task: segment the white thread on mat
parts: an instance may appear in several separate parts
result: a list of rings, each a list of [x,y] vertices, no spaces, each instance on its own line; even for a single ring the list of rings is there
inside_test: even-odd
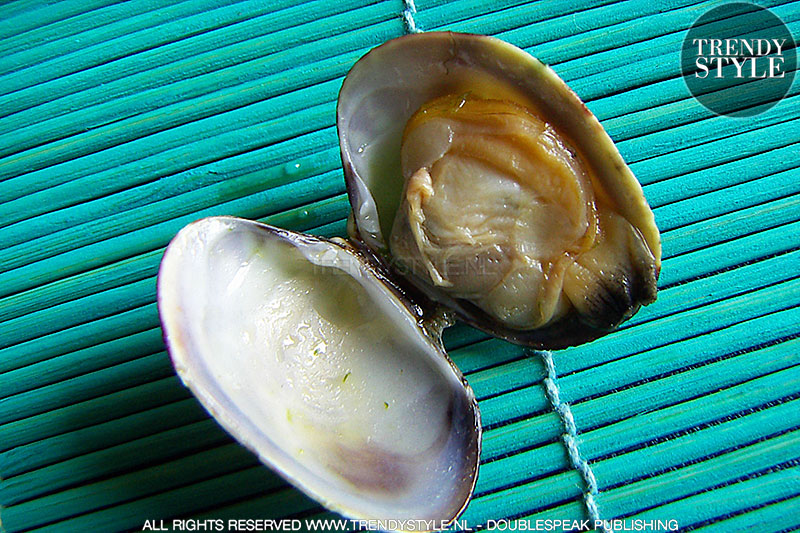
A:
[[[602,523],[595,497],[598,493],[597,481],[588,462],[581,457],[577,442],[577,428],[569,404],[561,400],[558,386],[556,373],[552,354],[548,351],[541,351],[540,354],[545,364],[546,374],[544,381],[547,395],[555,410],[561,419],[566,431],[562,436],[564,442],[567,449],[572,466],[582,475],[586,486],[586,490],[583,495],[588,514],[593,523]],[[600,530],[607,533],[607,529],[601,524]]]
[[[414,0],[404,0],[404,9],[402,13],[403,18],[405,22],[408,33],[421,33],[421,30],[417,28],[416,24],[414,20],[413,15],[417,12]]]

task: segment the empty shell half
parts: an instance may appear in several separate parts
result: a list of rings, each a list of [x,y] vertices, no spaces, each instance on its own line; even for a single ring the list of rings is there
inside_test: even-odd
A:
[[[362,519],[441,522],[455,519],[465,507],[476,481],[480,446],[480,421],[474,394],[442,349],[439,337],[420,325],[420,315],[365,256],[345,242],[320,239],[237,218],[221,217],[200,220],[186,227],[169,243],[158,277],[159,310],[168,347],[179,376],[220,424],[266,463],[313,498],[346,516]]]
[[[491,37],[445,32],[401,36],[378,47],[359,60],[346,77],[339,96],[337,121],[343,165],[352,207],[353,235],[384,257],[390,266],[434,299],[457,311],[461,319],[510,341],[545,348],[557,348],[578,344],[605,334],[655,298],[661,253],[659,232],[640,185],[597,119],[553,71],[517,47]]]

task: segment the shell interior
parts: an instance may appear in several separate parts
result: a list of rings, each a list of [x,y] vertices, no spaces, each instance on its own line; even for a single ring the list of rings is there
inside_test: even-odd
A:
[[[159,275],[159,307],[170,352],[179,375],[223,427],[294,484],[325,505],[348,516],[371,519],[452,520],[463,510],[476,481],[481,429],[474,395],[437,343],[422,330],[408,307],[347,244],[319,239],[240,219],[222,217],[201,220],[184,228],[168,247]]]

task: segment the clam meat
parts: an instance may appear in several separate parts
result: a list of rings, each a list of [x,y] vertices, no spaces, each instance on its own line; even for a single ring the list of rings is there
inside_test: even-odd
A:
[[[539,347],[555,348],[580,343],[610,331],[640,307],[655,300],[661,240],[639,184],[599,122],[554,72],[516,47],[490,37],[441,32],[404,36],[374,49],[353,67],[340,92],[338,119],[341,149],[358,238],[385,255],[395,268],[437,300],[458,310],[465,321],[511,340]]]

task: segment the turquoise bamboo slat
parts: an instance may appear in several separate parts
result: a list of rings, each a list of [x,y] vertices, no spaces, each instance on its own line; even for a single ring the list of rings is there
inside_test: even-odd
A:
[[[44,307],[57,305],[97,293],[156,275],[159,261],[163,251],[159,249],[148,252],[79,274],[67,277],[60,280],[11,295],[0,299],[0,320],[13,319],[40,310]]]
[[[756,443],[768,437],[781,434],[797,426],[800,415],[796,399],[747,414],[683,435],[621,455],[608,459],[595,462],[593,466],[601,480],[601,490],[619,485],[626,490],[632,490],[631,483],[642,477],[642,472],[648,472],[648,477],[730,450],[737,450],[751,443]],[[794,432],[793,438],[786,447],[785,455],[778,460],[778,464],[800,458],[800,449],[796,445],[800,436],[799,432]],[[755,454],[754,460],[766,460],[765,454]],[[614,511],[614,516],[628,513]],[[768,468],[769,464],[762,464],[761,468]],[[800,374],[796,371],[795,384]],[[607,494],[614,494],[611,488]]]
[[[503,427],[516,421],[539,413],[539,409],[543,410],[549,407],[543,386],[540,381],[536,381],[533,386],[517,389],[500,395],[485,399],[480,403],[482,422],[486,439],[481,453],[482,459],[486,461],[497,455],[487,443],[492,434],[491,431],[498,427]]]
[[[163,346],[161,328],[154,328],[112,340],[107,343],[99,343],[83,350],[73,351],[63,356],[49,358],[39,363],[29,365],[0,374],[0,398],[5,398],[80,375],[134,359],[161,350]]]
[[[0,40],[5,40],[12,36],[33,30],[39,27],[105,6],[113,2],[115,0],[92,0],[88,1],[72,0],[63,4],[59,10],[54,10],[47,6],[35,1],[20,2],[4,8],[9,10],[0,25]]]
[[[21,313],[25,310],[25,306],[20,304],[20,300],[26,296],[24,292],[22,295],[16,296],[9,299],[6,299],[0,302],[0,309],[5,309],[9,313]],[[739,175],[736,171],[725,172],[721,170],[717,173],[722,176],[737,176]],[[696,202],[701,205],[706,205],[702,198],[698,198],[690,201],[691,202]],[[101,233],[97,228],[93,228],[92,234]],[[74,291],[64,291],[64,294],[74,294]],[[278,174],[279,176],[284,173],[278,168]],[[657,209],[656,210],[657,217],[660,214],[661,210]],[[747,160],[741,160],[737,163],[747,162]],[[49,297],[47,301],[51,302],[52,301]],[[704,178],[707,173],[709,172],[704,172]],[[761,159],[764,159],[759,157],[759,164]],[[14,314],[9,317],[13,318]],[[752,197],[748,195],[748,199]],[[663,222],[659,222],[661,223],[663,228]],[[157,260],[154,256],[153,260]],[[715,170],[714,168],[709,170]],[[726,194],[723,190],[723,194]],[[682,204],[681,207],[685,207]],[[683,210],[677,210],[680,212]],[[50,245],[52,248],[53,244]],[[644,311],[646,314],[647,310]]]
[[[724,360],[704,367],[698,374],[680,374],[642,384],[600,399],[574,405],[575,416],[581,423],[580,431],[587,432],[580,438],[587,457],[597,458],[607,454],[624,451],[626,447],[639,445],[660,437],[665,431],[665,421],[669,424],[670,432],[684,431],[692,428],[694,424],[711,422],[735,414],[741,409],[751,409],[782,398],[786,392],[779,386],[784,374],[768,374],[797,364],[797,342],[777,345],[753,352],[749,351],[733,360]],[[522,441],[530,448],[541,446],[550,447],[551,451],[560,447],[560,443],[550,444],[563,430],[552,412],[533,412],[533,416],[489,431],[485,436],[482,457],[487,462],[515,452]],[[707,395],[719,403],[719,408],[704,404]],[[752,368],[741,369],[751,358],[754,359]],[[719,370],[731,371],[730,375],[716,375]],[[544,410],[544,404],[539,403],[539,409]],[[774,361],[763,361],[774,356]],[[634,416],[647,411],[647,415]],[[686,402],[685,397],[695,398]]]
[[[309,9],[303,6],[285,13],[280,12],[249,21],[241,31],[201,35],[144,53],[149,57],[114,62],[113,68],[103,65],[97,67],[86,77],[89,84],[82,92],[74,92],[75,74],[67,79],[72,83],[59,82],[64,88],[34,86],[28,90],[46,92],[49,102],[37,93],[26,99],[38,104],[24,113],[0,118],[0,126],[14,132],[15,127],[34,122],[51,135],[59,134],[58,123],[65,129],[64,134],[80,132],[80,124],[98,126],[143,112],[239,85],[247,85],[277,72],[296,73],[283,77],[287,90],[297,83],[314,83],[320,74],[306,64],[309,56],[320,48],[310,38],[321,31],[319,22],[304,29],[311,35],[294,34],[292,40],[297,49],[284,50],[287,34],[280,30],[269,36],[269,29],[284,29],[294,21],[303,21],[319,9],[346,8],[347,4],[318,2]],[[352,35],[355,39],[332,41],[338,46],[324,53],[333,57],[358,47],[358,37],[364,31]],[[370,22],[374,15],[372,9],[356,18]],[[89,113],[74,113],[90,107]],[[23,143],[27,134],[20,132]],[[7,145],[6,150],[15,148]]]
[[[176,484],[180,485],[210,479],[256,465],[258,460],[249,452],[239,445],[228,445],[181,458],[171,462],[92,484],[66,490],[50,496],[44,496],[27,504],[23,503],[7,508],[4,513],[4,527],[13,528],[15,520],[25,523],[28,528],[45,524],[50,521],[68,518],[74,514],[75,502],[80,501],[82,509],[91,510],[172,489]],[[259,490],[263,491],[282,483],[276,475],[265,468],[251,468],[256,479],[263,480]],[[180,476],[173,475],[173,469],[180,469]],[[188,467],[184,467],[182,463],[186,463]]]
[[[0,335],[0,346],[8,346],[18,342],[23,342],[36,336],[51,333],[113,314],[131,310],[153,301],[152,295],[155,291],[156,282],[155,278],[148,278],[99,294],[90,296],[36,312],[7,322],[7,326]]]
[[[5,74],[9,65],[17,70],[35,65],[52,58],[61,56],[107,42],[121,35],[129,35],[156,25],[163,20],[180,18],[208,10],[199,2],[172,2],[149,0],[148,1],[111,6],[103,10],[105,18],[93,13],[91,17],[85,17],[87,25],[83,26],[73,18],[64,25],[67,33],[56,33],[52,24],[35,30],[46,35],[26,36],[30,41],[40,43],[36,48],[25,48],[0,59],[0,74]],[[237,25],[237,32],[247,25],[247,35],[252,36],[258,30],[253,26],[257,23],[271,26],[273,32],[293,24],[298,25],[308,20],[311,12],[321,16],[328,16],[352,7],[343,2],[332,5],[303,6],[299,9],[300,1],[293,1],[281,6],[276,3],[270,5],[239,3],[234,16],[231,9],[212,12],[216,25],[224,24],[223,28],[211,29],[206,25],[203,31],[210,33],[220,29],[225,30],[225,36],[235,35],[230,26]],[[216,1],[209,6],[215,9],[234,2]],[[72,36],[80,32],[79,39]],[[103,25],[104,19],[109,22]],[[195,35],[188,38],[200,37]]]
[[[800,279],[796,278],[782,285],[768,287],[762,290],[725,300],[719,303],[693,309],[680,314],[644,324],[640,327],[623,330],[593,345],[568,349],[555,355],[565,371],[571,373],[583,369],[581,380],[585,385],[575,388],[587,395],[591,388],[601,391],[624,385],[650,375],[664,372],[690,364],[705,357],[704,353],[686,354],[681,359],[673,360],[659,359],[660,355],[653,355],[653,366],[631,367],[631,362],[626,357],[657,348],[661,348],[685,338],[692,338],[731,326],[745,320],[756,318],[796,306],[795,291],[800,291]],[[623,367],[627,367],[627,371],[616,372]],[[570,387],[566,394],[571,395]]]
[[[114,475],[118,475],[141,468],[222,445],[231,442],[230,437],[212,421],[206,419],[199,422],[189,424],[106,448],[47,466],[41,467],[32,472],[8,478],[0,490],[0,495],[6,503],[12,504],[31,499],[42,494]]]
[[[630,328],[638,324],[699,306],[694,297],[699,293],[704,295],[703,304],[713,303],[771,285],[792,279],[797,276],[800,258],[800,252],[794,251],[713,275],[667,289],[662,291],[659,306],[646,307],[627,323],[625,324],[624,329]]]
[[[400,1],[370,4],[291,1],[268,6],[245,1],[210,12],[186,2],[169,6],[143,1],[115,5],[63,2],[63,15],[35,9],[35,2],[12,2],[0,18],[0,81],[0,115],[0,214],[0,347],[0,501],[3,525],[10,530],[43,526],[43,531],[137,529],[146,517],[336,517],[285,484],[224,435],[173,377],[158,329],[153,278],[164,245],[184,223],[208,214],[235,214],[329,235],[343,235],[348,205],[339,168],[332,108],[343,72],[365,49],[403,31]],[[796,527],[798,444],[800,280],[797,276],[800,214],[797,185],[797,90],[759,119],[735,121],[712,116],[688,95],[678,73],[677,52],[688,24],[721,1],[503,3],[489,7],[475,0],[418,2],[417,23],[424,30],[440,27],[497,34],[532,51],[562,74],[603,122],[642,183],[662,231],[664,254],[659,300],[613,334],[588,345],[554,353],[562,398],[572,404],[582,454],[591,461],[601,489],[598,500],[602,517],[672,517],[704,531],[781,531]],[[491,518],[586,518],[582,478],[570,465],[560,436],[565,428],[544,394],[542,361],[536,355],[461,325],[446,333],[447,346],[479,395],[486,428],[477,496],[464,516],[475,525]],[[800,27],[795,3],[764,2],[796,32]],[[732,17],[712,24],[733,29],[740,18]],[[33,36],[42,37],[42,46],[23,46]],[[201,466],[212,458],[218,466],[208,473]]]
[[[689,10],[682,10],[678,13],[673,13],[670,18],[659,14],[641,22],[651,27],[650,32],[656,29],[663,30],[657,35],[645,33],[646,38],[633,41],[629,35],[623,38],[632,40],[627,43],[626,54],[614,53],[613,48],[596,54],[598,61],[592,62],[585,56],[564,62],[559,61],[558,69],[563,69],[565,74],[574,72],[586,76],[594,76],[602,72],[600,65],[606,64],[610,69],[623,66],[623,57],[628,54],[637,58],[637,63],[656,59],[667,51],[674,56],[678,54],[685,34],[682,30],[686,30],[701,15],[716,6],[722,5],[722,2],[711,2],[694,5]],[[797,21],[797,14],[786,1],[773,1],[759,2],[759,4],[769,8],[788,23]],[[745,17],[739,15],[720,20],[716,20],[708,24],[709,29],[724,31],[728,29],[735,31]],[[659,69],[658,76],[662,77],[666,74],[677,75],[680,67],[679,62],[673,62]],[[671,22],[678,22],[677,26],[663,26],[665,19]],[[753,11],[752,8],[741,7],[738,11],[745,12]],[[754,33],[762,28],[752,27]]]
[[[485,334],[481,334],[481,340],[465,346],[447,345],[449,354],[466,375],[483,369],[492,367],[512,361],[516,361],[524,357],[527,352],[524,348],[500,341],[497,339],[487,338]]]
[[[738,506],[740,510],[780,501],[780,495],[776,498],[773,492],[760,495],[748,494],[747,487],[742,485],[750,475],[764,477],[765,472],[757,469],[764,464],[763,460],[774,458],[775,452],[783,457],[796,456],[797,431],[793,431],[765,441],[759,442],[707,461],[669,472],[657,478],[629,485],[603,495],[603,509],[613,516],[624,516],[645,519],[669,519],[678,516],[685,518],[679,525],[686,526],[704,520],[696,515],[716,512],[723,517],[726,511],[709,498],[732,496],[740,490],[748,496],[749,504]],[[553,508],[547,511],[522,518],[529,520],[541,520],[580,516],[582,512],[579,505],[573,503]],[[642,506],[667,503],[667,507],[659,506],[645,513],[620,515],[619,503],[632,501]],[[794,518],[785,517],[781,521],[771,524],[767,522],[760,524],[759,531],[783,531],[782,523],[791,522]],[[669,500],[676,500],[673,506],[691,505],[693,500],[701,500],[706,509],[690,507],[679,511],[670,510]],[[776,471],[777,477],[789,481],[797,475],[789,468]],[[727,485],[728,495],[721,495],[716,491],[703,492],[718,484],[725,488],[726,484],[734,480],[739,482]],[[785,490],[791,487],[791,483],[782,483],[776,488]],[[680,497],[697,494],[693,499]],[[729,531],[718,527],[717,531]]]
[[[646,185],[643,188],[648,199],[653,207],[658,211],[658,207],[695,197],[704,194],[736,185],[771,174],[794,168],[795,164],[792,156],[800,151],[800,144],[795,143],[781,146],[777,148],[768,149],[760,153],[731,161],[719,166],[710,167]]]
[[[81,273],[93,267],[99,267],[131,256],[137,253],[145,253],[164,246],[181,227],[204,216],[235,214],[256,219],[264,214],[263,194],[243,199],[238,206],[225,204],[157,224],[146,231],[133,231],[103,242],[93,244],[13,270],[0,273],[1,292],[6,291],[3,295],[32,288],[42,284],[60,279],[65,275]],[[290,229],[301,230],[344,217],[349,206],[347,199],[341,196],[335,196],[318,202],[312,207],[294,207],[289,215],[283,214],[266,217],[265,221],[277,224],[277,220],[287,220],[293,224]],[[304,196],[282,197],[291,206],[312,199]],[[341,190],[341,183],[326,182],[327,185]],[[316,197],[316,190],[303,191]],[[250,208],[242,210],[242,204]]]
[[[107,27],[120,22],[127,28],[126,19],[135,17],[149,10],[157,9],[169,2],[159,2],[159,0],[150,0],[134,4],[130,3],[104,5],[99,4],[94,10],[88,2],[79,3],[82,7],[81,12],[62,20],[46,23],[24,32],[23,36],[5,36],[0,42],[0,51],[7,57],[20,52],[27,53],[29,57],[36,58],[32,62],[43,56],[41,49],[53,41],[65,40],[93,28]],[[9,6],[9,2],[2,7],[6,22],[25,2],[17,2]],[[38,43],[38,47],[30,47],[29,41]],[[61,11],[54,14],[64,16],[63,3]],[[5,65],[8,60],[2,59],[0,65]],[[5,67],[0,72],[5,73]]]
[[[479,9],[480,2],[463,2],[461,10],[451,10],[448,3],[432,9],[420,9],[417,18],[419,26],[426,31],[446,30],[498,35],[502,32],[522,26],[548,26],[560,27],[561,17],[576,17],[599,6],[608,6],[612,9],[613,3],[608,0],[599,0],[590,2],[568,2],[558,1],[543,3],[528,3],[501,9]],[[590,25],[604,24],[593,16]],[[472,13],[465,11],[471,7]]]
[[[120,530],[140,528],[144,522],[141,517],[150,513],[159,515],[196,513],[212,502],[222,504],[261,494],[275,487],[275,476],[261,465],[241,472],[220,476],[199,484],[179,488],[91,514],[84,515],[33,531],[60,533],[65,529],[78,531],[96,527],[111,530]],[[316,505],[296,491],[285,491],[278,493],[279,501],[272,509],[275,513],[281,513],[288,509],[295,508],[300,510]]]
[[[160,352],[141,356],[128,362],[117,364],[111,367],[70,379],[64,380],[54,384],[0,400],[0,424],[16,421],[31,416],[44,413],[52,409],[102,396],[114,392],[172,376],[173,371],[166,353]]]
[[[106,396],[76,403],[21,420],[0,426],[0,450],[5,451],[14,447],[57,435],[63,432],[86,427],[108,421],[118,417],[139,412],[189,397],[190,393],[179,385],[178,377],[170,376],[162,379],[119,391]]]
[[[508,0],[487,5],[479,0],[447,0],[427,1],[422,0],[416,2],[417,12],[414,17],[419,28],[428,31],[477,17],[484,17],[489,24],[500,17],[503,26],[517,22],[521,24],[528,24],[541,20],[545,20],[566,12],[576,12],[595,4],[595,2],[557,0],[552,2],[531,4],[522,0]],[[512,21],[505,15],[512,12],[515,16]],[[492,33],[489,28],[485,28],[484,33],[488,34]]]
[[[519,35],[522,43],[544,59],[565,72],[570,69],[581,70],[586,74],[598,72],[598,66],[587,59],[587,56],[625,46],[627,50],[634,50],[638,59],[645,53],[651,54],[658,53],[645,43],[659,44],[659,40],[670,39],[668,36],[688,29],[699,16],[712,8],[725,4],[724,0],[697,1],[690,0],[655,4],[645,2],[639,5],[627,4],[620,4],[620,6],[629,5],[638,16],[626,20],[626,24],[595,29],[591,27],[592,22],[587,15],[579,14],[584,20],[575,20],[583,28],[592,28],[579,34],[578,39],[569,39],[571,32],[565,37],[544,41],[538,38],[533,42],[525,40],[538,34],[521,29],[499,35],[502,39],[511,34]],[[606,58],[612,61],[618,59],[612,54],[607,54]],[[592,14],[592,18],[597,18],[605,10]],[[776,5],[777,2],[768,3],[762,2],[763,6]]]
[[[246,3],[253,11],[249,12],[236,4],[220,6],[220,2],[185,2],[163,8],[160,13],[164,16],[152,18],[154,24],[149,24],[145,29],[128,33],[117,33],[114,38],[82,48],[74,53],[66,53],[16,72],[11,72],[3,76],[4,85],[0,90],[0,95],[12,94],[35,84],[43,84],[54,79],[63,78],[72,73],[84,71],[92,67],[163,46],[173,42],[218,29],[244,20],[263,11],[257,3]],[[72,87],[73,92],[80,87]]]
[[[506,364],[502,367],[495,367],[480,371],[469,376],[470,383],[479,400],[489,397],[493,397],[505,392],[540,382],[543,372],[541,363],[537,360],[529,358],[526,358]]]
[[[54,208],[65,207],[102,195],[114,192],[204,164],[211,163],[223,157],[237,155],[331,126],[335,107],[333,102],[318,103],[312,96],[313,106],[278,117],[260,116],[257,110],[240,110],[240,118],[249,122],[248,127],[238,128],[229,123],[220,131],[218,122],[208,121],[198,128],[180,128],[147,140],[153,147],[141,147],[147,157],[139,161],[138,143],[111,148],[112,154],[99,154],[95,157],[75,160],[78,164],[65,164],[67,168],[49,168],[44,170],[74,177],[69,182],[53,186],[29,195],[3,203],[3,224],[9,224]],[[47,172],[32,172],[30,179],[49,183]],[[187,149],[180,141],[198,136],[203,139],[193,143],[187,159]],[[118,152],[128,152],[121,158],[119,166],[109,168],[109,162]],[[12,179],[0,183],[11,187],[19,185]],[[147,150],[158,150],[151,155]],[[261,124],[262,119],[268,123]]]
[[[688,435],[675,437],[667,442],[652,445],[604,460],[592,460],[593,467],[598,477],[602,493],[598,500],[601,506],[615,494],[613,486],[623,486],[625,491],[631,491],[631,482],[640,478],[643,472],[658,473],[725,450],[741,449],[742,443],[757,442],[754,432],[760,435],[768,434],[773,424],[778,433],[797,421],[796,417],[785,419],[779,416],[780,413],[788,413],[797,407],[787,404],[783,410],[776,409],[770,417],[764,417],[767,423],[759,429],[756,424],[757,418],[736,419],[736,423],[726,422],[713,427],[713,431],[701,430]],[[548,446],[489,463],[485,468],[477,489],[477,499],[481,501],[482,493],[496,491],[503,487],[513,487],[532,479],[536,480],[565,470],[564,479],[571,478],[570,463],[562,446]],[[800,434],[794,431],[792,439],[781,447],[783,454],[779,459],[781,463],[800,458],[797,445]],[[775,457],[763,452],[755,454],[750,458],[762,469],[769,466]],[[650,507],[654,503],[625,498],[625,502],[632,506]],[[625,509],[605,509],[613,516],[626,515]],[[708,459],[702,463],[707,468],[715,463],[713,459]],[[660,492],[654,491],[647,494],[657,498]],[[550,484],[549,479],[538,484]],[[677,495],[671,490],[670,498]],[[533,461],[529,456],[535,456],[537,460]],[[661,479],[657,479],[661,485],[665,482]],[[565,493],[559,489],[559,497]]]
[[[800,174],[800,169],[796,167],[785,171],[765,175],[765,177],[717,190],[700,198],[695,197],[684,200],[680,200],[669,205],[654,209],[658,226],[665,232],[669,230],[703,218],[707,219],[758,205],[776,199],[797,194],[800,190],[797,179]]]
[[[18,279],[22,280],[29,287],[32,281],[36,281],[41,280],[26,269],[20,269],[18,270],[0,274],[0,277],[5,277],[14,276]],[[34,268],[39,268],[50,273],[46,279],[52,279],[52,272],[64,272],[64,262],[69,258],[58,258],[57,261],[62,265],[56,266],[50,266],[38,265]],[[723,143],[719,141],[722,146],[726,147],[730,146],[732,152],[735,147],[740,147],[742,142],[746,142],[750,139],[735,139],[736,143],[732,138],[728,138],[720,140],[725,142]],[[780,125],[781,128],[785,127],[791,130],[796,128],[796,122],[787,122]],[[6,279],[4,285],[14,287],[14,283]],[[781,135],[777,135],[769,138],[786,139]],[[638,172],[639,176],[646,176],[647,172]],[[14,290],[19,290],[26,287],[25,285]],[[633,169],[637,170],[636,164]],[[748,142],[747,146],[752,146]],[[648,159],[648,164],[652,161]],[[691,156],[687,159],[692,160]],[[746,137],[750,134],[744,134]]]
[[[744,512],[740,511],[731,518],[727,518],[720,522],[702,526],[694,530],[704,533],[722,529],[730,533],[739,533],[765,527],[764,524],[770,524],[774,531],[791,531],[800,528],[800,496],[780,501],[776,503],[769,503],[762,507],[755,508]]]
[[[476,498],[465,513],[465,517],[472,523],[482,523],[496,514],[518,516],[532,507],[539,508],[561,503],[566,499],[577,497],[583,489],[579,474],[574,470],[567,471],[510,488],[505,491]],[[788,429],[796,419],[798,410],[796,405],[784,404],[774,408],[741,417],[722,424],[723,430],[728,431],[732,437],[740,437],[740,446],[748,444],[747,438],[752,438],[747,432],[759,434],[759,428],[745,423],[750,422],[773,424],[764,429],[768,432],[772,427]],[[680,450],[680,443],[696,444],[702,448],[701,453],[713,453],[717,446],[723,446],[727,444],[723,439],[729,435],[725,432],[720,440],[716,442],[713,431],[701,431],[652,447],[652,448],[674,446]],[[678,454],[669,456],[669,450],[665,451],[663,456],[645,448],[640,455],[644,455],[644,462],[650,460],[647,468],[660,468],[659,461],[664,465],[680,466],[684,460]],[[602,509],[614,493],[613,489],[602,493],[597,500]],[[789,455],[797,459],[798,453],[796,447],[789,447]],[[655,498],[667,496],[662,492],[654,491],[647,493]],[[608,509],[609,516],[619,516],[623,514],[616,509]],[[629,497],[622,500],[632,506],[640,504]],[[626,455],[618,456],[620,461],[631,458]],[[592,466],[596,469],[603,462],[599,462]],[[631,473],[636,474],[641,471],[637,469]],[[616,471],[619,475],[628,471]],[[787,414],[793,419],[784,419]],[[704,479],[712,481],[713,477]]]
[[[290,55],[284,54],[292,63],[289,69],[281,54],[266,55],[257,63],[251,62],[175,82],[175,66],[161,74],[170,83],[147,91],[139,91],[124,98],[116,98],[97,106],[97,95],[80,93],[81,101],[93,106],[87,109],[72,109],[69,114],[53,117],[42,110],[43,121],[32,127],[18,131],[13,128],[22,117],[11,115],[3,126],[9,128],[9,134],[0,137],[0,146],[8,146],[2,153],[8,157],[0,166],[0,177],[14,176],[14,163],[34,170],[128,141],[133,136],[139,137],[235,109],[342,76],[353,62],[367,50],[363,49],[341,55],[349,49],[338,44],[333,56],[325,64],[315,65],[313,69],[304,63],[305,54],[302,48]],[[103,93],[132,91],[136,84],[154,85],[155,72],[147,71],[146,76],[134,76],[120,80],[125,84],[118,88],[101,86]],[[387,17],[385,11],[365,7],[366,12],[355,15],[364,23],[383,21]],[[44,152],[28,154],[24,151],[49,141],[54,141]],[[270,43],[258,42],[258,52],[266,54]],[[59,102],[59,107],[80,105],[72,98],[65,102]],[[156,109],[160,111],[149,115],[144,111]],[[103,136],[95,130],[103,126]],[[281,42],[279,34],[272,39]],[[353,35],[363,37],[363,31]],[[234,84],[235,89],[225,89]]]
[[[133,229],[190,213],[196,213],[204,208],[252,196],[250,203],[256,205],[260,203],[262,210],[279,211],[282,205],[289,206],[285,197],[307,197],[309,189],[317,193],[314,197],[325,197],[331,190],[339,192],[345,190],[341,174],[335,165],[339,156],[337,150],[325,149],[302,157],[298,149],[293,163],[282,163],[220,181],[216,174],[208,173],[210,184],[202,186],[203,177],[186,175],[172,177],[60,211],[31,220],[29,225],[22,221],[0,233],[0,239],[9,243],[0,260],[10,269],[50,257],[71,248],[70,241],[80,239],[74,245],[83,246],[129,232]],[[181,194],[168,195],[164,182],[172,184],[177,188],[187,187],[193,181],[197,182],[196,187]],[[325,134],[303,137],[306,143],[313,142],[322,148]],[[66,225],[77,221],[87,221],[79,226],[80,233]],[[296,143],[289,143],[285,148],[287,152],[296,147]],[[276,160],[261,158],[261,164],[265,165]],[[158,207],[156,215],[151,214],[152,207]],[[51,224],[52,230],[46,233],[44,228]],[[338,181],[339,187],[331,188]]]
[[[788,386],[781,387],[783,379],[790,383],[796,383],[798,371],[797,341],[787,342],[748,352],[730,359],[724,359],[700,368],[696,372],[676,374],[660,380],[649,382],[615,394],[605,400],[576,405],[576,412],[600,427],[591,431],[582,437],[587,457],[599,457],[621,451],[621,446],[636,446],[663,437],[665,424],[673,434],[690,429],[693,425],[706,424],[780,400],[786,395],[797,393]],[[615,410],[613,418],[606,415],[590,418],[594,413],[611,407]],[[675,386],[682,387],[686,394],[673,390]],[[622,445],[619,439],[620,435],[627,437]],[[708,401],[718,402],[717,406],[707,405]],[[649,421],[652,427],[641,427]],[[648,414],[641,414],[646,409]]]
[[[709,492],[681,500],[672,505],[635,515],[637,518],[647,519],[654,516],[663,516],[674,514],[691,517],[691,524],[719,517],[725,517],[728,512],[780,500],[794,494],[800,486],[800,477],[796,468],[789,467],[784,469],[765,473],[760,476],[746,479],[741,479],[738,483],[718,488],[714,493]],[[792,522],[797,520],[787,516],[786,522]],[[778,523],[767,527],[781,527]]]
[[[797,229],[796,215],[798,202],[796,197],[790,197],[719,217],[715,222],[710,220],[690,227],[681,228],[674,233],[674,244],[670,243],[679,257],[674,263],[683,266],[691,259],[703,252],[702,245],[713,245],[716,241],[709,237],[709,232],[716,232],[723,243],[715,252],[705,254],[721,259],[717,269],[733,267],[732,261],[719,257],[726,252],[732,252],[733,245],[729,245],[730,239],[736,238],[734,234],[735,230],[751,227],[760,233],[748,234],[738,238],[736,244],[748,243],[757,247],[762,243],[768,245],[767,239],[780,235],[791,236]],[[698,264],[693,267],[686,265],[686,274],[702,275],[709,274],[710,264]],[[790,241],[778,244],[778,249],[772,248],[764,256],[792,249],[794,243]],[[759,253],[759,250],[750,250],[750,253]],[[679,274],[664,280],[671,280]],[[704,233],[704,238],[697,234]],[[693,252],[693,256],[686,252]]]
[[[669,149],[669,156],[676,157],[707,142],[712,142],[726,138],[735,133],[744,137],[751,133],[752,124],[736,127],[736,123],[729,120],[721,120],[725,117],[715,117],[688,124],[680,128],[675,128],[642,135],[635,138],[620,141],[617,147],[634,169],[637,162],[663,154]],[[800,97],[795,96],[785,100],[763,115],[763,123],[759,122],[759,126],[777,125],[781,129],[796,131],[798,121],[791,119],[797,115],[797,103]],[[643,185],[652,182],[647,173],[637,173]],[[755,129],[752,133],[764,133],[765,129]],[[751,149],[761,151],[766,147],[758,146]],[[705,146],[707,162],[710,147]],[[691,137],[697,134],[697,138]]]
[[[3,349],[0,364],[3,372],[19,368],[78,350],[89,349],[99,344],[137,333],[147,329],[160,327],[157,317],[156,304],[150,304],[133,310],[113,315],[49,335],[41,337]]]
[[[242,10],[234,5],[217,8],[213,2],[204,1],[196,3],[181,3],[167,7],[162,10],[166,18],[154,17],[144,30],[127,34],[115,35],[109,40],[82,49],[77,53],[66,53],[24,69],[11,71],[3,76],[4,85],[0,91],[0,95],[10,95],[33,84],[46,82],[95,65],[166,44],[173,39],[185,38],[202,31],[212,29],[220,12],[227,12],[234,16]],[[197,4],[197,10],[193,9],[193,4]],[[209,10],[214,10],[209,14],[203,13]],[[6,61],[16,59],[10,56]],[[225,24],[223,14],[221,23]]]
[[[626,419],[646,410],[660,409],[680,400],[680,391],[670,391],[671,384],[693,376],[669,377],[662,381],[652,381],[609,396],[606,400],[581,403],[574,406],[576,423],[580,432]],[[708,343],[709,354],[706,362],[713,362],[729,353],[729,349],[733,352],[751,353],[754,348],[758,348],[760,342],[777,342],[783,339],[792,324],[796,324],[800,314],[800,310],[794,309],[740,324],[704,338],[698,337],[660,349],[667,356],[677,359],[682,351],[703,348],[710,339],[714,344]],[[558,426],[558,417],[550,411],[540,416],[519,421],[487,435],[485,449],[498,450],[496,454],[509,453],[523,441],[529,446],[541,444],[555,438],[562,429]],[[763,339],[741,339],[742,332],[773,327],[773,322],[783,322],[783,329],[776,332],[766,329]],[[717,386],[730,386],[729,378],[720,378],[719,382],[701,382],[700,387],[695,394],[700,396],[714,392]],[[767,393],[782,397],[785,393],[782,388]],[[653,431],[661,431],[661,426],[656,426]],[[644,359],[643,364],[647,365],[648,359]],[[651,394],[654,389],[658,394]],[[750,400],[741,399],[743,403]]]
[[[82,455],[129,442],[165,431],[174,431],[182,426],[208,419],[208,415],[194,399],[185,399],[160,406],[144,411],[122,416],[109,421],[78,429],[43,439],[3,452],[0,456],[10,475],[17,475],[52,464],[64,461]]]

